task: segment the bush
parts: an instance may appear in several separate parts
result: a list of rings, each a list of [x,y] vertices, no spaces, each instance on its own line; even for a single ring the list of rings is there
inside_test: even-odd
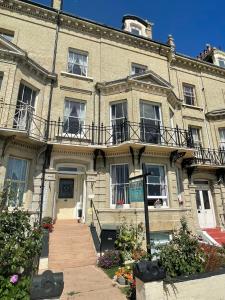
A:
[[[107,251],[99,258],[98,262],[98,266],[102,268],[108,269],[114,266],[119,266],[120,262],[120,256],[119,251]]]
[[[139,223],[136,227],[134,224],[128,224],[124,221],[120,227],[119,232],[117,236],[117,238],[115,242],[116,249],[120,251],[122,260],[124,261],[129,260],[133,259],[132,258],[133,253],[140,251],[141,251],[144,238],[144,228],[143,223]]]
[[[174,277],[182,275],[186,275],[195,274],[204,271],[204,262],[205,256],[203,250],[202,250],[197,238],[193,235],[191,233],[188,228],[186,221],[183,217],[181,220],[181,227],[178,232],[173,235],[173,239],[166,245],[156,247],[159,249],[159,253],[155,254],[159,257],[159,262],[165,269],[168,277]]]
[[[10,276],[13,274],[20,274],[22,270],[26,271],[31,270],[33,266],[34,258],[40,254],[41,248],[41,240],[42,236],[40,228],[36,224],[32,227],[30,223],[30,215],[26,212],[15,209],[12,212],[6,211],[1,212],[0,217],[0,274],[6,277]]]
[[[28,300],[30,299],[29,295],[30,285],[31,285],[31,281],[29,277],[23,277],[19,279],[17,283],[14,283],[16,284],[10,282],[10,277],[6,278],[0,276],[0,299],[3,300],[12,300],[10,299],[17,300]]]
[[[15,209],[11,212],[4,210],[0,213],[0,250],[0,299],[7,300],[11,299],[16,300],[24,300],[29,299],[30,279],[32,274],[35,270],[37,260],[41,250],[42,240],[42,233],[40,228],[35,223],[32,227],[29,214],[26,212]]]
[[[201,244],[203,245],[201,247],[205,254],[204,269],[204,271],[208,272],[217,270],[218,269],[223,266],[224,266],[225,262],[225,254],[223,250],[224,249],[218,248],[218,247],[205,244]]]

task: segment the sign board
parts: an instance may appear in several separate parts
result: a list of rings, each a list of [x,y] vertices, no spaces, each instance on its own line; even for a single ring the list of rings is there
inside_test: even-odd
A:
[[[144,198],[143,183],[143,178],[138,178],[134,179],[130,178],[129,183],[129,197],[130,203],[135,202],[144,202]]]

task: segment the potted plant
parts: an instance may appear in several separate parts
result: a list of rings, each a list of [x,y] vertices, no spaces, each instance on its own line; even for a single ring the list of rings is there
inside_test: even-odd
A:
[[[44,217],[42,220],[42,228],[49,231],[50,232],[54,231],[53,230],[53,221],[51,217]]]
[[[116,208],[123,208],[124,202],[124,200],[122,199],[118,199],[116,203]]]

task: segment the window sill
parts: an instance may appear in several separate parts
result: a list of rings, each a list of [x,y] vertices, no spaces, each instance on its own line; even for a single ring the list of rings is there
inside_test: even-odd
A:
[[[104,212],[102,213],[107,212],[115,213],[122,212],[136,212],[134,213],[140,212],[144,212],[144,208],[116,208],[110,207],[112,208],[104,208],[98,209],[98,211],[99,213]],[[174,212],[185,211],[189,211],[192,209],[183,207],[181,208],[170,208],[165,206],[160,208],[148,207],[148,211],[155,212]]]
[[[203,111],[203,108],[198,106],[190,105],[186,104],[182,104],[183,107],[185,108],[189,108],[198,110]]]
[[[76,74],[70,73],[63,71],[61,71],[61,75],[64,76],[78,79],[86,81],[93,82],[93,78],[91,77],[83,76]]]

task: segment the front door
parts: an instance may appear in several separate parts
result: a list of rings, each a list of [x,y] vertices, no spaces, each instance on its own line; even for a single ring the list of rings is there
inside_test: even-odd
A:
[[[213,204],[210,190],[206,187],[207,188],[202,188],[196,189],[196,203],[198,216],[199,224],[201,228],[213,228],[216,226],[215,222],[215,218]]]
[[[73,177],[60,177],[58,183],[58,192],[56,202],[56,209],[57,219],[74,219],[76,216],[76,208],[75,210],[76,204],[76,199],[75,182],[75,178]]]

